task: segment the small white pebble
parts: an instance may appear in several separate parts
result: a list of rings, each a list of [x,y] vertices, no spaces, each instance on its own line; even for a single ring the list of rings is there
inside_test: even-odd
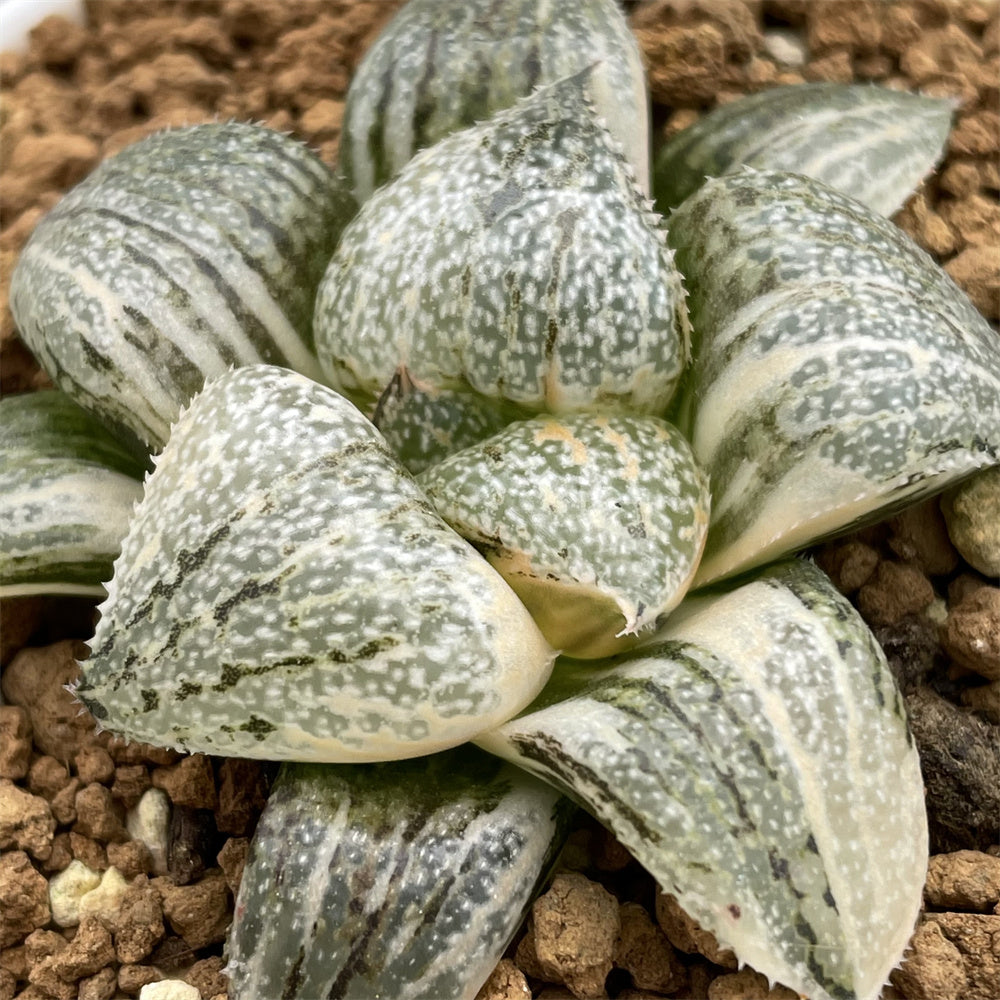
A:
[[[83,896],[96,888],[101,882],[101,875],[88,867],[75,858],[65,869],[54,876],[49,883],[49,898],[52,920],[59,926],[65,928],[75,926],[80,922],[80,902]]]
[[[168,796],[162,789],[150,788],[143,795],[135,807],[129,810],[126,819],[126,828],[131,837],[144,843],[150,851],[154,873],[158,875],[167,874],[167,853],[169,841],[170,811],[170,804]]]
[[[114,929],[123,894],[128,887],[128,883],[118,870],[112,866],[105,871],[98,886],[83,895],[79,901],[79,920],[89,915],[96,916],[104,926]]]
[[[804,40],[800,34],[789,30],[775,29],[763,33],[763,43],[766,51],[774,61],[784,66],[795,67],[804,65],[807,60],[807,48]]]
[[[163,980],[158,982],[148,984],[142,987],[139,994],[139,1000],[201,1000],[200,991],[195,987],[180,980]]]

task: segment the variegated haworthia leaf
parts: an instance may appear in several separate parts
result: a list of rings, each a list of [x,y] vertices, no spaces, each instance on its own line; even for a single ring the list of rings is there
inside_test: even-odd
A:
[[[39,224],[24,249],[12,277],[10,305],[22,337],[57,384],[107,423],[158,450],[182,407],[206,381],[236,366],[266,361],[320,377],[312,347],[311,320],[315,291],[340,231],[356,207],[340,181],[306,146],[262,126],[211,123],[165,131],[140,140],[103,164],[61,200]]]
[[[690,584],[705,542],[709,509],[708,481],[695,462],[688,443],[673,426],[656,417],[574,414],[563,417],[541,416],[512,424],[489,439],[455,454],[426,471],[417,479],[444,519],[482,551],[524,602],[551,645],[574,657],[608,656],[633,644],[679,603]]]
[[[449,136],[412,159],[399,176],[371,197],[345,232],[319,289],[314,320],[318,355],[330,382],[368,413],[401,365],[421,384],[452,388],[466,385],[483,395],[538,410],[629,409],[659,414],[669,402],[686,357],[686,315],[683,292],[660,221],[636,186],[630,168],[586,97],[587,72],[542,89],[486,123]]]
[[[400,367],[380,397],[372,418],[373,422],[404,466],[415,475],[440,461],[448,455],[486,439],[514,420],[530,416],[523,409],[505,401],[490,399],[465,387],[444,387],[418,383],[405,367]]]
[[[549,675],[553,654],[513,592],[477,553],[444,523],[370,423],[339,394],[286,369],[254,365],[228,374],[207,386],[175,425],[125,540],[76,693],[105,727],[132,739],[194,751],[277,760],[354,762],[410,757],[453,746],[508,718],[535,696]]]
[[[814,565],[793,560],[770,568],[735,590],[685,600],[655,641],[602,666],[561,660],[546,691],[523,715],[476,740],[481,746],[516,761],[567,792],[602,820],[693,918],[755,969],[814,1000],[874,1000],[906,946],[921,904],[927,852],[927,829],[918,757],[886,659],[860,617]]]
[[[428,147],[453,132],[485,120],[536,90],[593,65],[590,87],[597,110],[633,166],[642,189],[649,193],[649,106],[644,67],[638,45],[615,0],[576,0],[572,3],[540,4],[535,0],[464,0],[459,4],[435,0],[410,0],[374,43],[359,66],[348,91],[340,147],[340,165],[360,203],[400,171],[417,150]]]
[[[813,177],[867,205],[872,210],[888,217],[899,209],[942,156],[956,102],[881,87],[823,82],[772,88],[723,105],[678,134],[657,153],[654,166],[654,191],[658,210],[666,214],[699,188],[707,177],[716,177],[739,165],[797,173]]]
[[[256,831],[242,878],[229,945],[229,974],[234,1000],[342,998],[408,1000],[472,1000],[507,946],[564,836],[573,808],[558,792],[522,771],[467,746],[419,760],[365,765],[283,765]]]
[[[686,376],[676,419],[689,434],[696,458],[709,474],[713,493],[712,519],[705,554],[694,585],[742,571],[933,493],[981,467],[1000,462],[1000,340],[946,273],[890,222],[821,183],[802,176],[746,169],[710,181],[673,214],[670,233],[689,287],[693,333],[692,364]]]
[[[142,496],[143,465],[95,419],[60,391],[41,391],[4,397],[0,402],[0,599],[40,592],[102,596],[135,506]]]

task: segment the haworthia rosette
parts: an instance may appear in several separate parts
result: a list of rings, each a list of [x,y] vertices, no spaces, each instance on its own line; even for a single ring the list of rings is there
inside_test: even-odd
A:
[[[745,169],[710,181],[674,213],[669,232],[688,285],[693,332],[692,361],[680,392],[676,418],[689,433],[696,458],[711,477],[713,504],[708,541],[695,586],[761,564],[864,520],[873,520],[1000,459],[1000,339],[942,269],[889,221],[820,182],[797,175]]]
[[[0,399],[0,599],[36,593],[53,593],[103,596],[134,508],[142,496],[143,465],[92,416],[60,391],[39,391]]]
[[[116,567],[76,693],[105,727],[132,739],[194,751],[278,760],[355,762],[409,757],[452,746],[509,717],[536,695],[549,674],[553,654],[513,592],[476,552],[443,522],[367,420],[337,393],[294,373],[268,365],[236,370],[211,383],[184,412],[159,456]]]
[[[553,782],[602,820],[693,917],[753,968],[815,1000],[874,1000],[905,948],[920,907],[927,855],[927,830],[918,757],[907,727],[902,701],[883,654],[859,616],[818,569],[806,562],[787,562],[768,569],[735,590],[685,600],[653,642],[600,667],[562,659],[542,696],[525,713],[476,742]]]
[[[320,377],[312,347],[311,320],[315,291],[339,234],[355,207],[346,190],[319,158],[297,141],[259,125],[211,123],[159,132],[135,143],[102,164],[59,202],[34,230],[12,275],[11,308],[23,339],[56,383],[108,424],[158,450],[180,409],[210,379],[235,366],[267,361]]]
[[[654,192],[658,210],[666,214],[700,187],[707,177],[716,177],[739,165],[804,174],[819,180],[867,205],[872,211],[888,216],[897,211],[943,155],[956,102],[882,87],[822,82],[771,88],[721,106],[664,144],[654,161]]]
[[[535,0],[514,0],[501,4],[488,0],[443,3],[438,0],[410,0],[369,49],[353,77],[347,96],[340,147],[340,165],[359,201],[365,201],[375,189],[396,175],[417,150],[428,147],[453,132],[485,120],[541,87],[593,65],[591,89],[597,110],[631,162],[643,191],[649,193],[649,108],[645,73],[639,48],[615,0],[579,0],[573,3],[539,3]]]
[[[452,135],[414,157],[394,181],[375,192],[345,231],[318,292],[314,322],[318,355],[330,382],[368,413],[402,365],[419,384],[449,388],[466,386],[486,396],[538,410],[630,409],[659,414],[669,402],[686,357],[687,320],[682,288],[658,217],[638,188],[623,155],[595,114],[586,92],[590,74],[582,73],[541,90],[483,124]]]
[[[640,641],[681,599],[692,581],[708,528],[709,496],[707,479],[695,463],[689,444],[674,427],[659,418],[642,416],[573,414],[562,417],[542,416],[513,423],[487,440],[456,453],[422,473],[418,481],[445,520],[481,550],[522,599],[550,643],[568,655],[580,657],[608,656]]]
[[[519,769],[467,746],[419,760],[367,765],[283,765],[256,831],[240,886],[230,938],[228,973],[234,1000],[336,998],[410,1000],[471,1000],[499,960],[564,838],[573,808],[558,792]]]

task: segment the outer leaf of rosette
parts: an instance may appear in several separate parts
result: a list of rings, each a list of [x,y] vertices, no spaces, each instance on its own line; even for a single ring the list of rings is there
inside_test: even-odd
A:
[[[904,951],[920,907],[926,865],[927,829],[918,757],[885,656],[856,612],[812,563],[791,561],[766,569],[739,587],[687,599],[669,620],[656,641],[600,666],[562,659],[542,696],[520,716],[476,742],[551,781],[604,822],[691,916],[755,969],[814,1000],[873,1000]]]
[[[649,194],[649,106],[645,72],[638,44],[615,0],[579,0],[573,3],[539,4],[534,0],[466,0],[462,3],[442,3],[437,0],[410,0],[376,39],[356,71],[347,94],[339,162],[360,203],[376,188],[397,175],[414,153],[459,130],[485,120],[542,87],[594,65],[592,90],[597,108],[631,163],[644,193]]]
[[[654,159],[654,192],[658,210],[666,214],[695,192],[706,181],[741,165],[762,169],[794,172],[817,179],[867,205],[873,211],[887,217],[897,211],[942,157],[956,102],[874,86],[823,82],[770,88],[719,107],[665,143]]]
[[[368,414],[401,365],[421,386],[446,387],[466,385],[486,397],[519,405],[532,412],[617,409],[661,414],[669,403],[687,356],[687,316],[682,285],[666,242],[663,223],[635,182],[631,168],[595,110],[588,91],[592,74],[589,70],[545,87],[482,124],[449,136],[412,158],[397,177],[369,198],[343,234],[318,291],[314,321],[317,353],[328,381]]]
[[[571,414],[562,416],[540,416],[513,423],[485,441],[455,453],[420,475],[418,481],[445,520],[479,549],[519,595],[551,645],[574,657],[610,656],[642,640],[681,601],[694,576],[706,538],[709,509],[708,483],[679,430],[655,416]]]
[[[695,586],[759,565],[931,495],[976,470],[1000,462],[1000,340],[948,275],[892,223],[820,182],[800,175],[743,169],[709,181],[672,214],[669,232],[688,286],[692,325],[692,361],[678,393],[674,418],[689,435],[696,458],[709,475],[714,497],[709,536]]]
[[[254,836],[240,886],[230,938],[228,971],[235,998],[283,997],[287,1000],[312,1000],[316,997],[409,1000],[471,1000],[500,959],[564,839],[574,807],[554,789],[517,768],[468,746],[418,760],[366,765],[283,765]]]
[[[143,138],[102,163],[43,218],[22,251],[11,279],[10,306],[22,337],[56,384],[125,439],[159,451],[180,410],[205,384],[235,366],[268,362],[321,378],[313,349],[311,323],[316,289],[340,232],[357,207],[341,180],[304,144],[263,126],[228,121],[170,129]]]
[[[555,656],[512,591],[479,554],[444,523],[369,421],[336,392],[284,369],[250,365],[210,383],[185,411],[156,462],[118,560],[76,693],[104,726],[131,739],[195,751],[278,760],[354,762],[411,757],[453,746],[513,715],[540,691]]]
[[[144,467],[99,421],[57,389],[3,397],[0,406],[0,598],[45,593],[103,596],[136,503],[141,499]]]

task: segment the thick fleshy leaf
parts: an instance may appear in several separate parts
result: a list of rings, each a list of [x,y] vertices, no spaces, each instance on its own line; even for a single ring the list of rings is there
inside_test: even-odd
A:
[[[654,191],[658,210],[665,214],[698,189],[708,177],[716,177],[739,165],[803,174],[815,178],[867,205],[870,209],[887,217],[897,211],[942,157],[956,102],[874,86],[822,82],[771,88],[721,106],[672,138],[657,154],[654,166]]]
[[[452,135],[414,157],[394,181],[374,193],[345,231],[318,292],[314,321],[317,351],[329,381],[368,414],[401,366],[421,385],[453,389],[466,386],[486,396],[540,410],[630,409],[660,414],[669,402],[686,357],[687,321],[682,289],[660,220],[636,185],[627,161],[596,114],[587,95],[590,73],[582,73],[541,90],[483,124]]]
[[[282,368],[254,366],[235,371],[210,384],[186,410],[159,456],[118,561],[77,693],[104,726],[131,739],[196,751],[279,760],[364,761],[410,757],[453,746],[510,717],[541,690],[554,656],[514,593],[475,551],[443,522],[369,422],[339,394]]]
[[[562,417],[542,416],[512,424],[489,439],[453,455],[423,473],[418,481],[445,520],[478,548],[510,584],[532,614],[550,644],[573,657],[609,656],[634,644],[681,600],[692,580],[707,534],[709,503],[708,481],[696,464],[687,442],[674,427],[657,417],[575,414]]]
[[[262,126],[208,123],[156,133],[135,143],[102,164],[59,202],[35,229],[12,273],[10,303],[20,334],[58,386],[114,428],[158,450],[180,409],[207,381],[234,366],[268,362],[320,377],[312,347],[311,320],[315,291],[340,231],[357,208],[344,187],[318,157],[297,141]]]
[[[688,287],[693,330],[692,363],[680,392],[676,420],[689,434],[697,460],[709,474],[713,495],[712,522],[696,585],[758,565],[936,492],[978,468],[1000,462],[1000,339],[944,271],[893,224],[824,184],[798,175],[744,169],[710,181],[673,214],[670,231]]]
[[[39,391],[0,399],[0,599],[40,592],[102,596],[135,506],[142,496],[143,465],[112,436],[97,420],[60,391]]]
[[[410,1000],[472,1000],[506,948],[563,838],[573,809],[558,792],[522,771],[467,746],[419,760],[367,765],[283,765],[256,831],[242,879],[230,938],[228,975],[237,1000],[334,998]]]
[[[754,968],[815,1000],[873,1000],[906,946],[920,907],[927,855],[927,829],[918,757],[907,727],[902,701],[880,648],[856,612],[815,565],[787,561],[731,591],[687,598],[654,642],[601,666],[562,659],[544,693],[523,715],[476,741],[551,781],[593,812],[697,921]]]
[[[540,4],[533,0],[464,0],[460,3],[443,3],[438,0],[410,0],[366,53],[353,78],[346,100],[339,162],[359,201],[367,199],[374,189],[394,177],[417,150],[428,147],[453,132],[485,120],[542,87],[593,65],[592,90],[596,106],[631,162],[643,191],[649,193],[649,107],[644,67],[638,45],[615,0],[575,0],[571,3]]]
[[[404,466],[415,475],[439,462],[449,455],[486,439],[514,420],[530,416],[523,409],[507,402],[488,398],[466,387],[443,387],[417,383],[404,366],[394,376],[380,397],[372,417],[373,422]]]

